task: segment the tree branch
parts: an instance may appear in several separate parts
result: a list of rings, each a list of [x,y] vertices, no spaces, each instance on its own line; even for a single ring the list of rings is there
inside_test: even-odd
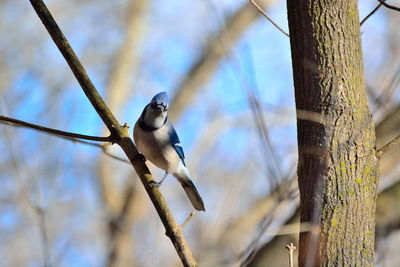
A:
[[[63,131],[38,125],[34,124],[8,117],[0,115],[0,122],[5,124],[9,124],[15,126],[21,126],[29,128],[48,133],[55,135],[73,138],[77,138],[87,140],[105,142],[112,142],[116,141],[110,136],[106,137],[101,137],[93,136],[78,134],[70,132]]]
[[[257,3],[253,0],[249,0],[264,16],[267,20],[271,22],[275,27],[285,35],[288,37],[290,37],[288,33],[287,33],[272,20]]]
[[[116,160],[130,164],[130,161],[112,154],[107,150],[107,145],[103,145],[96,143],[84,141],[84,140],[88,140],[104,142],[112,142],[116,141],[112,139],[111,136],[105,137],[100,137],[78,134],[62,131],[33,124],[0,115],[0,123],[1,123],[16,127],[25,127],[49,134],[56,135],[54,136],[59,137],[75,143],[79,143],[83,144],[97,147],[101,149],[103,153],[112,158]]]
[[[389,151],[393,147],[400,142],[400,135],[399,135],[392,140],[377,151],[376,156],[377,156],[379,160],[385,152]]]
[[[379,2],[387,8],[398,11],[400,11],[400,7],[393,6],[388,4],[385,2],[387,0],[378,0]]]
[[[378,9],[384,4],[380,3],[361,21],[360,25],[361,27],[363,23],[378,10]]]
[[[52,16],[42,0],[30,0],[33,7],[55,43],[66,60],[86,95],[101,118],[113,136],[124,151],[133,165],[161,219],[166,230],[166,234],[171,240],[184,266],[196,266],[197,264],[190,251],[182,234],[180,226],[176,222],[165,201],[158,188],[152,188],[148,185],[154,180],[144,161],[142,160],[138,151],[129,135],[128,127],[121,126],[102,99],[87,74],[65,37],[54,20]]]

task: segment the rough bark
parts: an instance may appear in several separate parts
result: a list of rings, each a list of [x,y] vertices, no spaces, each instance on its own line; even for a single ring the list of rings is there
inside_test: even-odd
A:
[[[376,223],[375,244],[383,240],[394,231],[400,228],[400,214],[393,212],[400,201],[400,182],[397,182],[378,194],[376,206]],[[298,237],[293,234],[287,235],[277,235],[256,252],[250,264],[252,266],[265,266],[266,263],[271,262],[272,256],[274,259],[273,261],[278,267],[286,263],[286,251],[283,249],[286,244],[293,242],[296,246],[298,243]],[[398,107],[378,124],[375,129],[376,133],[376,137],[377,147],[381,147],[385,142],[387,143],[400,129],[400,116],[395,116],[399,113],[400,107]],[[383,178],[391,172],[397,164],[400,146],[396,146],[382,157],[380,161],[380,171]],[[286,222],[285,224],[300,223],[300,214],[298,209]],[[380,187],[378,191],[384,189]]]
[[[367,100],[363,68],[357,1],[309,0],[305,1],[287,1],[297,115],[299,157],[298,172],[300,199],[301,222],[308,222],[312,224],[311,231],[300,233],[299,252],[299,266],[368,266],[374,264],[374,231],[375,205],[378,174],[378,161],[376,156],[374,127]]]

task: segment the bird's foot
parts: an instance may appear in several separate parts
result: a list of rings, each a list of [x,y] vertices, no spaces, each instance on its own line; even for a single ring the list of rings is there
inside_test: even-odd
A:
[[[152,189],[153,189],[157,187],[157,188],[161,186],[162,182],[164,181],[168,174],[168,172],[166,172],[163,177],[159,182],[155,182],[149,187]]]
[[[154,182],[150,187],[152,189],[160,187],[162,183],[162,181],[158,182]]]

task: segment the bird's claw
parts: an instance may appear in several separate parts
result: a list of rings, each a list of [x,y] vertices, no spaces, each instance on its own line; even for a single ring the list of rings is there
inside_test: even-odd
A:
[[[151,185],[150,186],[151,189],[157,188],[161,186],[162,182],[155,182]]]

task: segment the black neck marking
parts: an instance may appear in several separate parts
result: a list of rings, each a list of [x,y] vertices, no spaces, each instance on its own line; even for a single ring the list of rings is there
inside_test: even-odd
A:
[[[144,116],[146,108],[145,108],[139,119],[139,126],[143,131],[147,132],[151,132],[156,130],[160,128],[165,125],[168,119],[168,116],[166,116],[165,120],[162,126],[158,128],[147,124],[144,120]]]
[[[151,126],[145,123],[143,119],[142,118],[139,122],[139,126],[143,131],[147,132],[151,132],[156,130],[159,129],[153,126]]]

